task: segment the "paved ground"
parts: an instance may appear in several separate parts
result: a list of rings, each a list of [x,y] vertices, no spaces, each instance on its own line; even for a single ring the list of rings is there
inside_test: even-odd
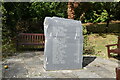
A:
[[[8,69],[4,69],[3,67],[2,72],[3,70],[2,75],[3,73],[2,77],[5,78],[14,78],[12,77],[19,78],[28,78],[26,77],[33,78],[115,78],[116,74],[115,73],[115,69],[118,65],[118,62],[120,61],[109,59],[104,59],[99,57],[89,56],[84,56],[83,67],[84,65],[83,69],[73,70],[66,70],[50,71],[45,71],[43,67],[43,53],[42,51],[40,52],[32,52],[20,53],[19,55],[15,56],[9,58],[2,62],[3,66],[7,64],[9,67]]]

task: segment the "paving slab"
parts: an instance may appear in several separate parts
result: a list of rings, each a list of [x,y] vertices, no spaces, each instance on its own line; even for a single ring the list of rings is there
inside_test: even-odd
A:
[[[8,69],[6,69],[2,68],[2,77],[5,78],[114,78],[116,77],[115,68],[118,67],[118,63],[120,63],[120,61],[119,60],[107,59],[99,57],[91,56],[84,56],[83,61],[83,69],[71,70],[58,70],[50,71],[46,71],[43,66],[44,53],[43,51],[39,51],[37,52],[33,52],[19,53],[18,55],[11,57],[10,57],[6,59],[2,62],[2,66],[4,67],[4,65],[8,65]]]

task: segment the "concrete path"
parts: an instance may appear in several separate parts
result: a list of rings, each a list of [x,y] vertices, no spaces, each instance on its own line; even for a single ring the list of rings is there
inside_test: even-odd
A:
[[[2,72],[3,70],[2,75],[2,77],[5,78],[28,78],[26,77],[33,78],[114,78],[116,77],[115,68],[118,67],[118,63],[119,61],[111,59],[105,59],[100,57],[90,56],[84,56],[83,67],[84,65],[83,69],[73,70],[65,70],[49,71],[45,71],[43,67],[43,57],[44,59],[43,51],[39,52],[32,52],[20,53],[20,54],[9,58],[2,62],[3,66],[6,65],[8,65],[9,68],[8,69],[4,69],[3,67]]]

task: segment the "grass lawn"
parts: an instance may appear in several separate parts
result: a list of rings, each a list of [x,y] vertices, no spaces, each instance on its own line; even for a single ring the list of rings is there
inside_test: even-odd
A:
[[[91,47],[92,45],[95,52],[96,53],[91,55],[95,55],[100,56],[106,58],[107,58],[107,48],[104,46],[108,44],[113,44],[117,43],[117,35],[113,34],[101,34],[103,35],[95,34],[90,34],[88,37],[88,42]],[[115,45],[114,47],[110,47],[112,48],[116,48]]]

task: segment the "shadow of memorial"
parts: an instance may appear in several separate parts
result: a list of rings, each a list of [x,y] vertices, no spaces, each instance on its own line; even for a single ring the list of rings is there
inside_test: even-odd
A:
[[[84,67],[85,67],[96,59],[96,57],[94,56],[83,56],[83,64],[82,62],[83,66]]]

